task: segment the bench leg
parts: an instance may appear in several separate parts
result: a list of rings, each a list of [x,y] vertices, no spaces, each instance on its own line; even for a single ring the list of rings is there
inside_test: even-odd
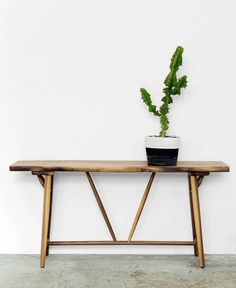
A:
[[[198,182],[196,176],[192,175],[190,175],[190,183],[192,194],[193,211],[195,228],[196,228],[196,235],[197,247],[199,259],[199,263],[201,268],[204,268],[205,266],[204,251],[203,246],[202,233],[201,222],[200,207],[199,203],[198,186]]]
[[[195,243],[196,243],[196,230],[194,219],[193,208],[193,202],[191,186],[190,180],[190,176],[188,175],[189,192],[190,209],[191,215],[192,230],[193,236],[193,241],[195,241]],[[197,256],[198,256],[197,245],[198,244],[195,244],[194,243],[194,255]]]
[[[52,175],[47,175],[45,176],[44,195],[43,213],[42,218],[42,229],[41,248],[40,263],[40,267],[43,268],[45,267],[45,262],[46,252],[48,244],[48,233],[49,225],[50,211],[51,201],[52,181]]]
[[[51,224],[52,208],[53,196],[53,183],[54,177],[52,174],[51,179],[51,197],[50,204],[49,219],[48,230],[47,237],[48,241],[50,240],[50,236]],[[47,242],[46,256],[50,255],[49,254],[49,245]]]

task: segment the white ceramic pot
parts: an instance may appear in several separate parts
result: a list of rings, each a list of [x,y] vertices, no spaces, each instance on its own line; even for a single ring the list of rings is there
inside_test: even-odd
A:
[[[180,139],[179,137],[173,136],[161,137],[153,135],[154,136],[147,136],[145,140],[146,151],[147,157],[148,165],[158,165],[165,166],[176,165],[177,161]]]

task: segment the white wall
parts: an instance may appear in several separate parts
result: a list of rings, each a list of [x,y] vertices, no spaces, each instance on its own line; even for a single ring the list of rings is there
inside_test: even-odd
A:
[[[159,121],[149,114],[140,99],[139,88],[143,86],[151,91],[156,102],[160,103],[163,81],[168,71],[169,59],[178,44],[185,48],[184,63],[179,75],[187,74],[189,81],[188,87],[181,97],[176,97],[170,113],[170,134],[180,135],[182,142],[179,160],[223,160],[231,166],[231,173],[213,174],[205,179],[200,192],[205,249],[206,253],[236,253],[236,235],[235,144],[236,99],[235,95],[236,39],[235,0],[213,1],[191,1],[187,0],[171,1],[126,1],[91,0],[83,1],[20,1],[0,1],[0,123],[1,127],[0,172],[0,253],[39,253],[40,245],[42,199],[43,193],[37,179],[28,173],[10,173],[7,166],[19,159],[145,159],[144,136],[159,132]],[[58,240],[111,239],[84,175],[79,173],[58,173],[55,177],[52,238]],[[135,234],[135,239],[191,240],[191,230],[186,175],[158,175],[152,189]],[[149,175],[98,174],[93,176],[118,238],[126,240],[139,202]],[[56,253],[192,253],[192,247],[60,247],[52,250]]]

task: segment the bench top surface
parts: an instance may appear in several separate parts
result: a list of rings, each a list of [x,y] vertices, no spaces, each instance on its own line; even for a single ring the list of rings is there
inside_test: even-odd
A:
[[[171,166],[149,166],[146,161],[122,161],[94,160],[44,160],[28,160],[24,161],[18,161],[10,166],[10,171],[25,171],[42,172],[65,171],[98,172],[228,172],[230,167],[221,161],[181,161],[177,162],[177,165]]]

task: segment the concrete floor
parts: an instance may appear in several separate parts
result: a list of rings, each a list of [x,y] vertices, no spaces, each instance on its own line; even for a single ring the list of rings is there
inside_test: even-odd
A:
[[[47,257],[46,268],[42,269],[39,268],[39,255],[0,255],[0,288],[33,288],[37,287],[44,288],[54,288],[63,287],[70,288],[74,287],[81,288],[85,287],[108,288],[128,288],[159,287],[172,288],[179,287],[183,288],[188,287],[208,288],[212,287],[217,288],[236,288],[236,255],[214,255],[206,256],[206,269],[197,268],[197,258],[190,255],[89,255],[51,255]]]

